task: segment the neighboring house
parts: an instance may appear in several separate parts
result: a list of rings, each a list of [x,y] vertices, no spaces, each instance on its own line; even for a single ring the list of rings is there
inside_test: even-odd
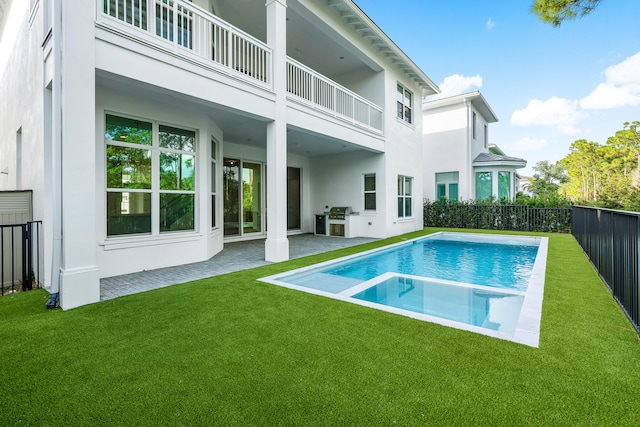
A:
[[[315,232],[315,218],[333,206],[350,206],[354,212],[341,228],[346,236],[386,237],[422,229],[422,99],[440,90],[351,0],[32,0],[0,84],[0,171],[8,167],[8,173],[0,175],[0,190],[33,189],[33,218],[45,221],[45,285],[59,294],[63,309],[99,301],[101,277],[200,261],[216,255],[228,241],[265,238],[265,259],[273,262],[289,259],[288,234]]]
[[[526,166],[526,160],[505,155],[496,145],[489,143],[489,124],[497,122],[497,117],[479,91],[475,91],[465,94],[423,102],[423,134],[424,156],[423,195],[426,200],[437,200],[443,198],[451,200],[478,200],[494,197],[498,199],[514,199],[516,192],[516,170]]]
[[[530,190],[530,186],[532,178],[518,173],[516,176],[517,180],[517,192],[520,192],[528,196],[533,196],[533,194]]]

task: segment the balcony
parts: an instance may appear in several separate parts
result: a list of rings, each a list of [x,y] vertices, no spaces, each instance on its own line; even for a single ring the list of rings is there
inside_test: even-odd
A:
[[[287,91],[293,98],[313,108],[340,119],[373,132],[382,134],[383,128],[383,110],[371,102],[305,66],[291,58],[287,58]]]
[[[182,0],[97,0],[97,25],[141,43],[162,49],[186,60],[273,91],[272,49],[260,40],[188,1]],[[289,57],[287,61],[287,91],[290,99],[330,116],[377,134],[383,134],[383,110],[368,100],[297,61]]]
[[[271,89],[272,83],[271,48],[264,43],[239,29],[232,26],[203,9],[190,2],[179,0],[97,0],[98,13],[97,22],[113,29],[119,30],[139,40],[163,47],[177,55],[208,67],[212,67],[221,72],[238,77],[245,81]]]

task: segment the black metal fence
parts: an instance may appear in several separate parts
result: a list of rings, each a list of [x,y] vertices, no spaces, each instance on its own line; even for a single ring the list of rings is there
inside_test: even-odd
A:
[[[572,233],[612,293],[614,297],[639,333],[640,329],[639,323],[640,287],[638,271],[640,231],[640,213],[583,207],[574,207],[572,218]]]
[[[15,293],[19,290],[25,291],[40,287],[41,282],[42,256],[42,221],[32,221],[22,224],[0,225],[0,286],[1,290],[0,295]]]
[[[571,208],[532,208],[526,205],[473,204],[432,202],[424,204],[424,226],[497,230],[529,231],[544,232],[562,232],[567,233],[571,232]]]

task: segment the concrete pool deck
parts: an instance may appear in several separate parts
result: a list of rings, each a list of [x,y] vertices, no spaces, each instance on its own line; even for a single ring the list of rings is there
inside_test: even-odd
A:
[[[104,301],[122,296],[134,294],[177,284],[270,264],[264,258],[264,239],[225,243],[224,248],[221,252],[208,260],[200,262],[104,278],[100,280],[100,300]],[[293,259],[358,245],[375,241],[380,239],[366,238],[348,238],[321,236],[311,234],[289,235],[290,258]]]

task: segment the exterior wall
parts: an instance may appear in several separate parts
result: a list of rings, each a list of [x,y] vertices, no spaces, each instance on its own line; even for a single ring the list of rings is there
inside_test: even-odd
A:
[[[47,223],[45,199],[46,195],[44,174],[45,148],[43,142],[43,50],[41,46],[43,42],[43,23],[40,8],[36,7],[33,11],[29,11],[28,1],[22,7],[26,8],[15,43],[7,60],[7,65],[0,77],[0,170],[8,173],[0,173],[0,190],[33,190],[33,220],[44,220],[43,239],[45,257],[41,277],[42,284],[49,286],[51,282],[51,265],[52,229]],[[16,147],[17,133],[21,128],[21,154],[17,153]],[[21,171],[16,170],[18,156],[20,157]]]
[[[459,172],[459,199],[466,200],[474,197],[474,179],[470,166],[472,158],[468,146],[471,137],[468,124],[470,120],[468,108],[463,104],[457,104],[432,110],[425,114],[423,126],[424,156],[424,198],[430,200],[436,200],[436,189],[435,174],[442,172]]]

